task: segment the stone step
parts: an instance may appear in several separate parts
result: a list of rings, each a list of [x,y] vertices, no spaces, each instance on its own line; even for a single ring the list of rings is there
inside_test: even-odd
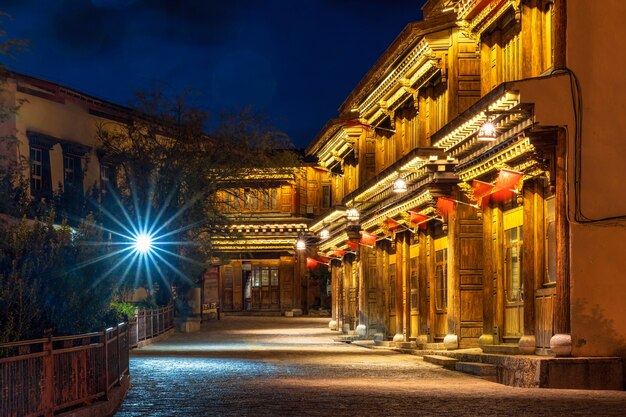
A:
[[[423,344],[419,344],[418,347],[419,348],[423,350],[446,350],[446,349],[443,343],[427,343]]]
[[[401,349],[415,349],[416,347],[415,342],[405,341],[401,341],[403,342],[395,342],[395,347]]]
[[[497,345],[486,345],[482,347],[483,353],[499,354],[512,355],[517,355],[521,354],[518,344],[499,344]]]
[[[351,343],[356,340],[360,340],[360,336],[356,335],[344,335],[334,338],[335,342]]]
[[[495,377],[497,374],[497,366],[491,364],[472,362],[457,362],[455,365],[455,369],[458,371],[478,376],[491,376]]]
[[[394,342],[388,340],[384,340],[376,339],[374,341],[377,346],[389,347],[393,347],[394,343]]]
[[[455,365],[458,361],[458,359],[453,358],[445,356],[435,355],[424,355],[423,357],[424,361],[438,365],[451,370],[455,370]]]

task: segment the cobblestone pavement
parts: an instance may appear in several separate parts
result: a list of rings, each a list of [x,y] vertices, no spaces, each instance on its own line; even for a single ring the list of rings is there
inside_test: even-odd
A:
[[[116,417],[141,416],[597,416],[626,416],[626,392],[512,388],[441,368],[424,362],[415,356],[333,342],[338,333],[327,330],[328,319],[268,317],[240,317],[228,316],[219,321],[209,322],[202,331],[189,334],[176,334],[166,341],[133,351],[131,359],[131,388]]]

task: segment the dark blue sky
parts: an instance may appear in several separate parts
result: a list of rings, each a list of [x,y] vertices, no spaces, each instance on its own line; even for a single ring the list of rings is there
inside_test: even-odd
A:
[[[236,109],[252,104],[256,110],[266,113],[277,127],[286,132],[297,146],[305,147],[329,119],[336,116],[338,107],[382,53],[409,22],[421,19],[421,0],[77,0],[0,0],[0,9],[11,15],[13,20],[5,22],[9,37],[29,40],[31,44],[27,51],[7,63],[10,69],[59,83],[119,104],[130,104],[133,92],[163,83],[173,94],[188,88],[196,93],[197,103],[215,114],[223,109]]]

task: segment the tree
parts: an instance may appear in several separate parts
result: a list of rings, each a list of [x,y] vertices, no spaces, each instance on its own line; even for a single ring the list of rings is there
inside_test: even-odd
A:
[[[249,110],[221,115],[217,121],[212,121],[206,112],[188,104],[188,94],[172,97],[158,91],[137,94],[136,103],[126,122],[111,122],[103,124],[98,128],[99,157],[117,167],[117,183],[121,204],[132,219],[140,224],[157,224],[158,234],[167,236],[178,243],[158,255],[164,258],[159,260],[169,267],[168,276],[174,276],[176,285],[182,289],[194,284],[192,280],[199,278],[211,255],[211,240],[218,225],[226,225],[230,221],[222,213],[218,190],[237,184],[260,169],[295,176],[298,160],[286,136],[274,128],[262,117]],[[164,273],[160,281],[167,288],[171,283]]]

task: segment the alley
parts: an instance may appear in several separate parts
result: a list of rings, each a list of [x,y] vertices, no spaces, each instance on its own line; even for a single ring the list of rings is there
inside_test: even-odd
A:
[[[125,400],[116,416],[411,416],[623,416],[626,412],[626,392],[531,389],[511,388],[445,369],[423,362],[419,357],[378,349],[371,349],[332,341],[338,334],[327,329],[328,319],[267,317],[232,317],[210,322],[199,332],[188,334],[176,334],[164,342],[133,351],[130,364],[132,385]]]

